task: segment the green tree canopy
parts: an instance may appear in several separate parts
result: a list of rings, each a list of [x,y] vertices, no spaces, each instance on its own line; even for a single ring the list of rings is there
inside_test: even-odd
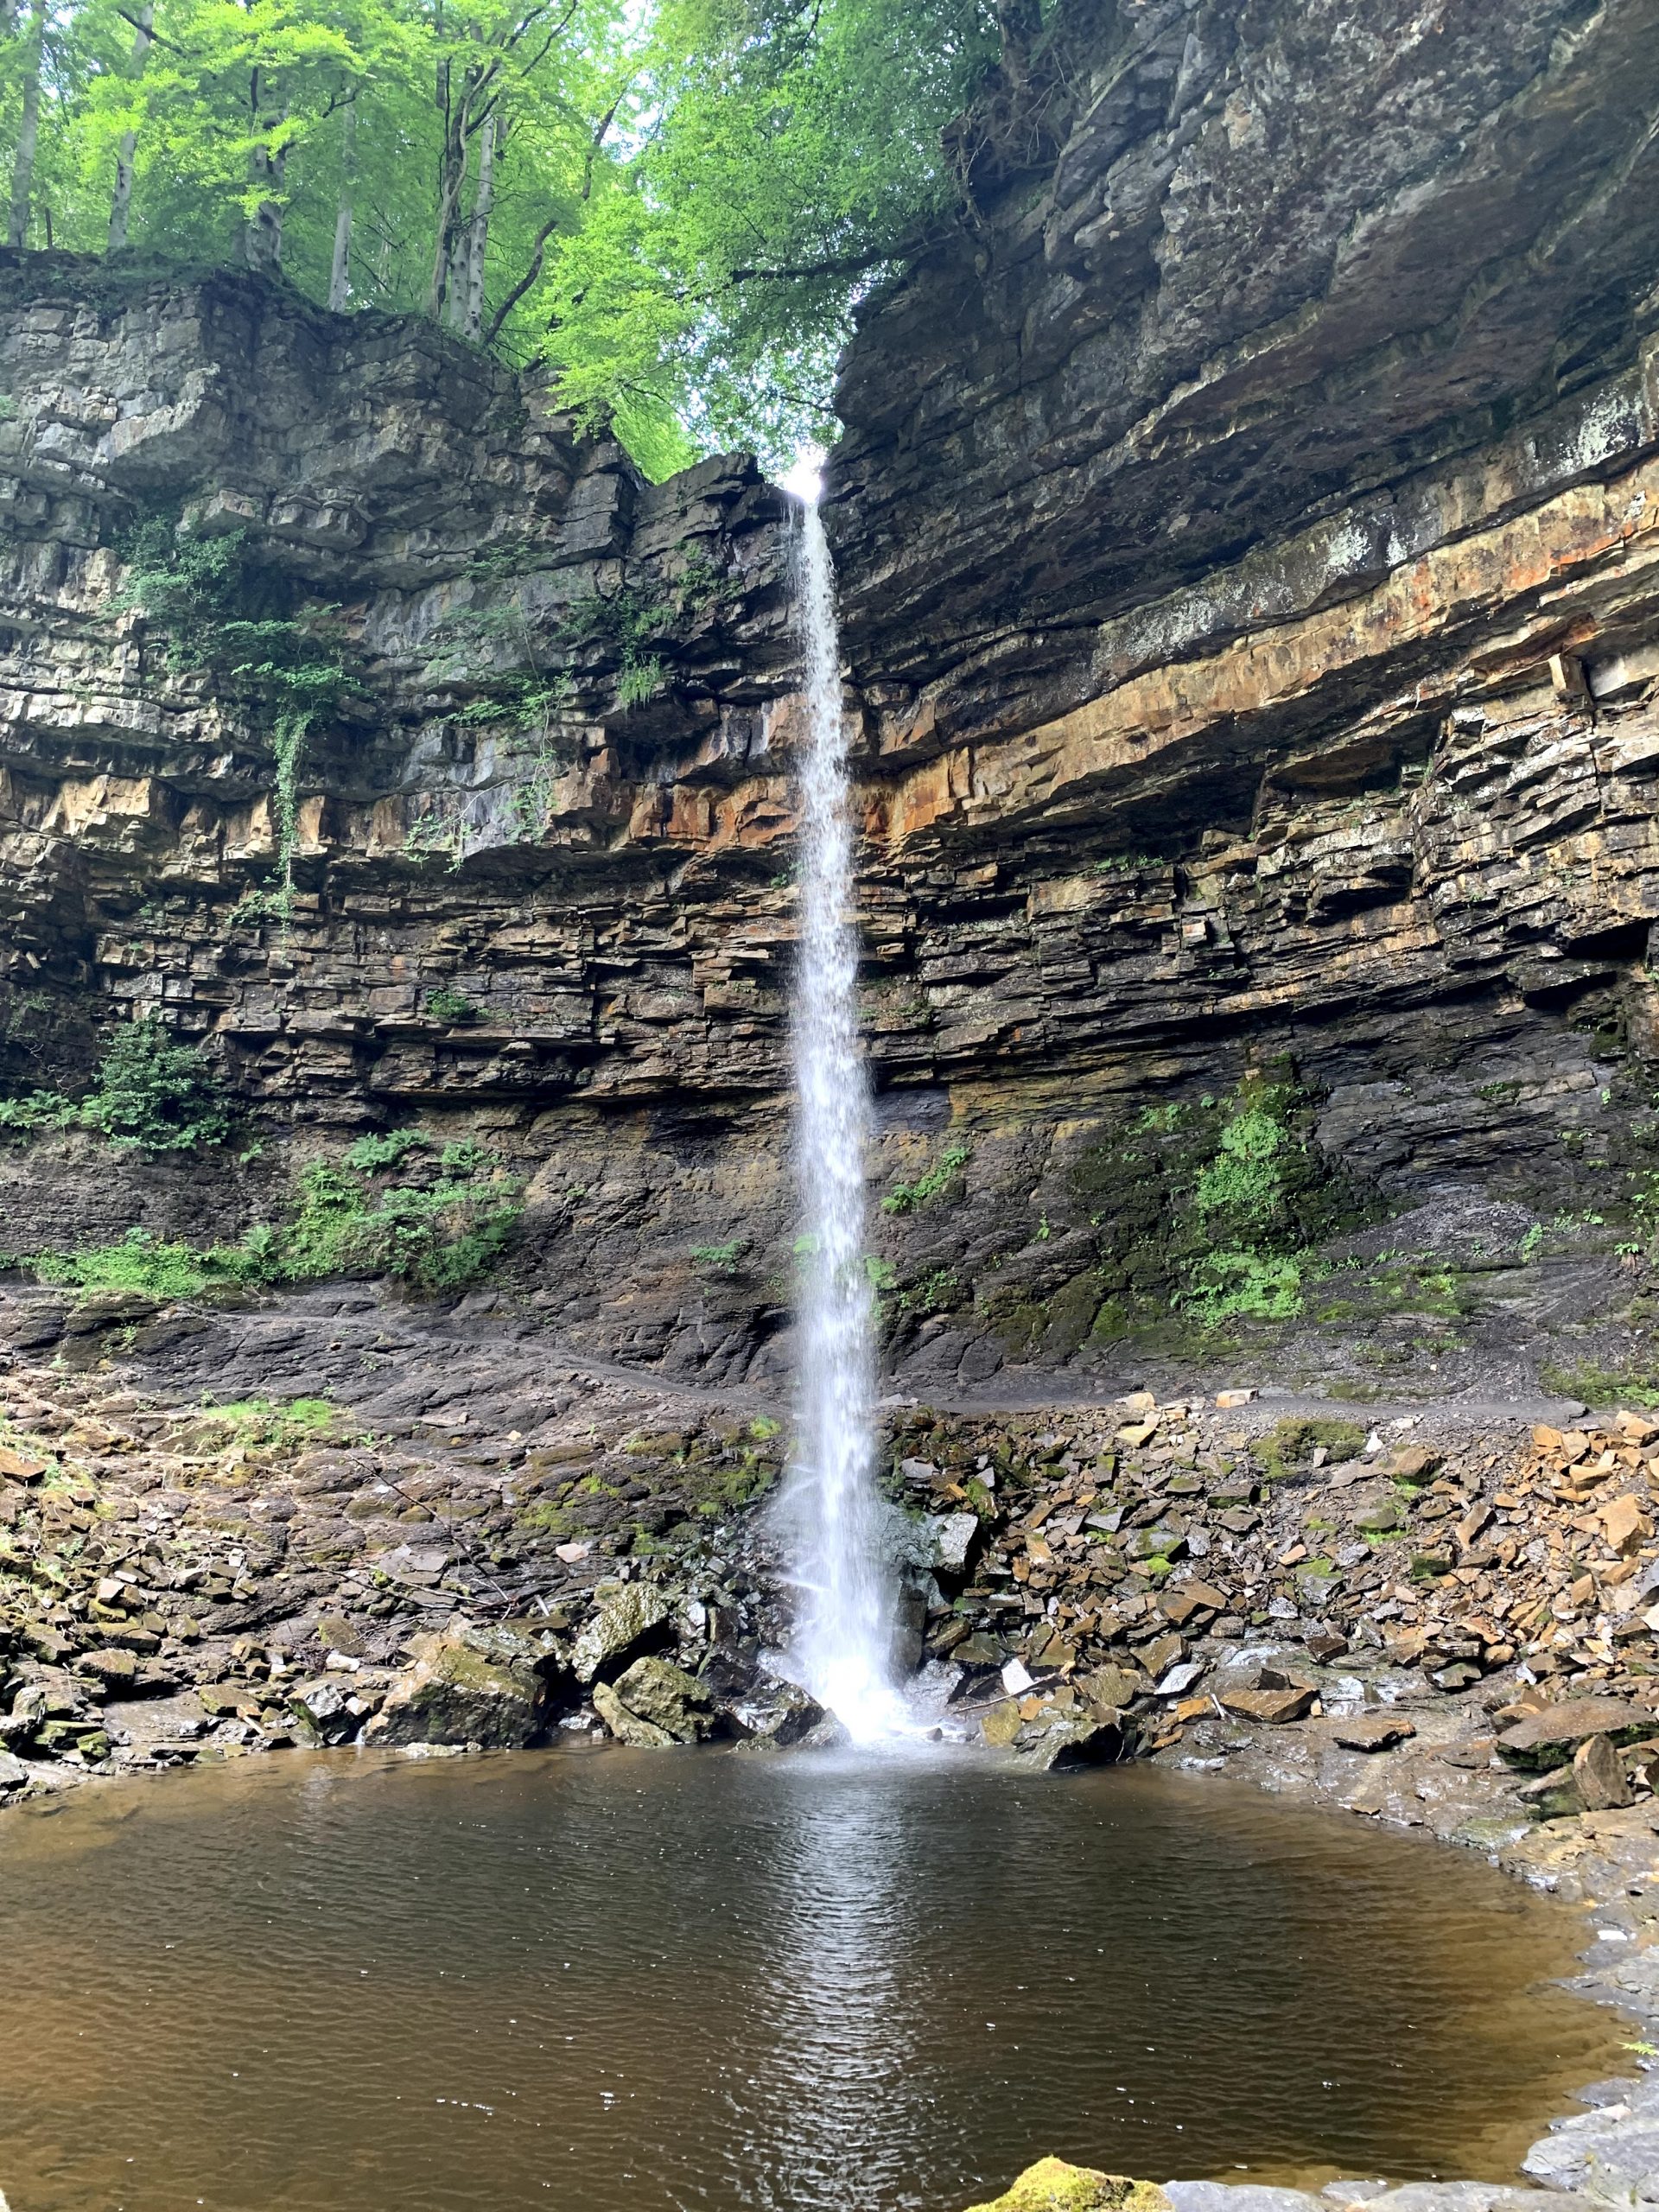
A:
[[[0,0],[0,127],[10,156],[11,242],[199,264],[236,260],[275,271],[331,306],[421,311],[515,362],[548,359],[565,400],[592,420],[609,419],[651,474],[682,465],[698,447],[744,442],[773,458],[830,429],[826,404],[833,362],[860,291],[957,216],[963,186],[940,133],[1009,41],[1041,35],[1030,0]]]

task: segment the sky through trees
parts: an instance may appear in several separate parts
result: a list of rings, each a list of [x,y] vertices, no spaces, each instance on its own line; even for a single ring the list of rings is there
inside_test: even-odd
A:
[[[773,461],[827,435],[830,375],[855,297],[906,251],[952,219],[960,188],[939,134],[1011,39],[1041,35],[1027,0],[0,0],[0,142],[9,162],[9,243],[198,265],[232,263],[273,273],[334,308],[415,311],[515,364],[545,359],[565,400],[594,423],[610,419],[644,467],[658,475],[718,445],[751,444]]]

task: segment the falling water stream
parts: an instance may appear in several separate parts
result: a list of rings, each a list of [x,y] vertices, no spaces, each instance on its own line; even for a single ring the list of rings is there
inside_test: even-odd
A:
[[[819,509],[813,501],[802,507],[797,543],[798,596],[804,647],[806,742],[800,775],[799,945],[792,1029],[798,1102],[796,1138],[803,1216],[798,1440],[784,1505],[791,1535],[800,1606],[793,1669],[858,1742],[871,1743],[902,1732],[905,1709],[892,1677],[893,1596],[881,1546],[882,1510],[874,1483],[872,1296],[864,1263],[865,1170],[870,1116],[868,1085],[858,1036],[853,842],[832,561]]]

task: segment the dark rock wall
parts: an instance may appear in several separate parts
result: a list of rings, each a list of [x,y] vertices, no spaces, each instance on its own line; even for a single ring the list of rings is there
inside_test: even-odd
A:
[[[988,96],[996,130],[964,136],[977,219],[870,303],[842,371],[845,435],[829,471],[861,782],[867,1022],[880,1096],[873,1249],[895,1361],[933,1389],[982,1383],[1006,1360],[1128,1360],[1180,1280],[1167,1219],[1192,1181],[1135,1212],[1129,1135],[1150,1116],[1223,1115],[1253,1082],[1288,1085],[1296,1158],[1330,1185],[1321,1236],[1404,1211],[1426,1249],[1485,1206],[1508,1261],[1487,1334],[1509,1344],[1557,1327],[1515,1249],[1542,1224],[1592,1306],[1654,1166],[1659,739],[1659,199],[1655,191],[1659,8],[1651,0],[1351,9],[1152,2],[1067,15],[1052,53]],[[295,1156],[416,1116],[486,1134],[527,1175],[524,1287],[570,1336],[675,1372],[753,1376],[778,1366],[793,1270],[785,1112],[792,658],[783,505],[744,461],[715,461],[655,489],[522,384],[418,325],[329,315],[238,276],[160,283],[37,256],[0,270],[6,535],[0,566],[0,908],[6,924],[5,1069],[13,1083],[69,1077],[91,1059],[87,1010],[156,1007],[210,1045],[272,1135],[266,1160],[188,1183],[58,1139],[0,1160],[0,1244],[104,1236],[121,1216],[196,1235],[268,1211]],[[289,913],[257,911],[277,861],[272,734],[119,611],[123,531],[162,507],[249,537],[294,588],[339,609],[355,682],[334,722],[307,740]],[[538,734],[488,704],[526,669],[560,688]],[[1306,1319],[1309,1372],[1338,1355]]]
[[[837,398],[848,430],[832,464],[831,528],[842,545],[849,654],[863,679],[921,689],[931,721],[954,731],[1012,727],[1033,703],[1071,704],[1099,688],[1079,632],[1230,566],[1266,538],[1365,501],[1374,518],[1326,581],[1331,594],[1362,588],[1401,557],[1373,513],[1422,469],[1482,450],[1520,421],[1541,426],[1566,397],[1627,365],[1654,325],[1656,29],[1651,0],[1522,0],[1498,22],[1481,0],[1382,0],[1372,6],[1128,0],[1063,10],[1052,53],[1022,99],[1033,123],[1013,144],[1037,163],[986,164],[978,220],[868,305]],[[918,701],[882,692],[884,728],[914,719]],[[1250,603],[1231,627],[1273,611]]]

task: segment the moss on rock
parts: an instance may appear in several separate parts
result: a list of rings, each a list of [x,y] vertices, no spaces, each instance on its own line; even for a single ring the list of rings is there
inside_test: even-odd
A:
[[[366,1731],[369,1740],[383,1745],[477,1743],[487,1748],[517,1748],[533,1743],[547,1722],[550,1708],[547,1672],[557,1661],[550,1640],[505,1625],[486,1629],[470,1623],[454,1623],[421,1643],[414,1665],[392,1685],[381,1711]]]
[[[968,2212],[1172,2212],[1170,2200],[1158,2185],[1072,2165],[1053,2157],[1042,2159],[1022,2173],[1006,2193],[992,2202],[969,2208]]]

